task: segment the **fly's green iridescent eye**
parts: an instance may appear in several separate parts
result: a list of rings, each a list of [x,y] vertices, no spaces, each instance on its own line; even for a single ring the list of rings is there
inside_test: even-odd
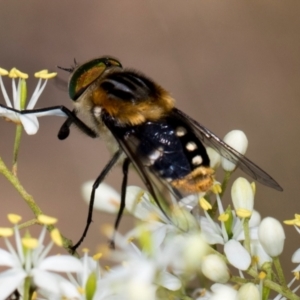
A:
[[[122,67],[121,63],[115,59],[106,57],[102,58],[104,57],[92,60],[78,67],[71,76],[69,83],[69,95],[72,100],[76,101],[81,94],[104,72],[106,68],[113,67]]]

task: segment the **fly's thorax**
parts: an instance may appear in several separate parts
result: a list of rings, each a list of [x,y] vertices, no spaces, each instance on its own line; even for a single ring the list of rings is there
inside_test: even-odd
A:
[[[112,69],[94,83],[95,89],[91,86],[90,91],[91,100],[94,105],[94,111],[103,109],[120,124],[132,126],[139,125],[147,121],[156,121],[166,116],[174,107],[174,100],[167,91],[143,75],[133,71],[125,69]]]

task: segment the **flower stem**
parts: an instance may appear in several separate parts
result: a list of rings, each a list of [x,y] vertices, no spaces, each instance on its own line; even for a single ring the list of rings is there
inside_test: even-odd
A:
[[[250,241],[249,224],[249,218],[245,218],[243,221],[243,228],[245,237],[244,244],[245,249],[247,250],[250,255],[251,255]]]
[[[35,215],[36,216],[42,214],[42,211],[35,202],[32,196],[27,193],[24,188],[21,184],[18,179],[13,173],[9,171],[2,159],[0,157],[0,171],[16,189],[29,206]]]
[[[17,161],[19,152],[21,136],[22,134],[23,128],[21,124],[17,124],[16,127],[16,132],[14,145],[13,160],[12,168],[12,172],[14,176],[17,176]]]
[[[30,277],[26,277],[24,284],[24,292],[23,299],[26,300],[30,300],[30,291],[31,279]]]
[[[232,172],[230,172],[226,171],[224,177],[223,181],[221,185],[222,192],[220,193],[220,197],[221,199],[227,187],[227,185],[230,179]]]
[[[277,272],[280,284],[285,288],[287,288],[287,286],[283,272],[280,262],[278,255],[277,257],[273,257],[273,262]]]

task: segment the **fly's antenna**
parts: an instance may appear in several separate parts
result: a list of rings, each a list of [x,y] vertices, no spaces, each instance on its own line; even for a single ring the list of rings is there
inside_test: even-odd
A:
[[[75,67],[68,68],[60,67],[62,66],[58,66],[56,67],[60,69],[68,72],[71,73],[74,71]]]
[[[56,67],[62,70],[66,71],[70,73],[73,73],[74,69],[78,66],[78,63],[75,57],[74,60],[74,66],[69,67],[71,68],[60,67],[62,66],[58,66]]]

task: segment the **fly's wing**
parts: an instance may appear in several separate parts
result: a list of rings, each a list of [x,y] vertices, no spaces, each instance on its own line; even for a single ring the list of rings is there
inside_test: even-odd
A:
[[[279,191],[283,190],[281,186],[269,175],[246,157],[231,147],[227,144],[221,139],[205,127],[194,120],[184,113],[178,109],[174,108],[172,112],[172,118],[178,119],[182,122],[186,124],[187,128],[190,128],[201,141],[206,145],[216,150],[221,156],[234,163],[243,171],[251,177],[261,183],[265,185],[275,189]]]

